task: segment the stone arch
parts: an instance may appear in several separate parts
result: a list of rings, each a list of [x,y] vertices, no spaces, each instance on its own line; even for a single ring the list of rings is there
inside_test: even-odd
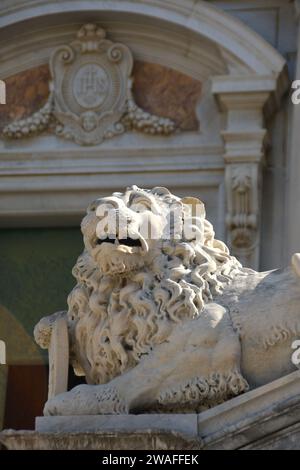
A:
[[[187,0],[183,2],[179,0],[150,0],[146,2],[139,2],[132,0],[112,1],[99,0],[97,3],[90,1],[75,0],[71,2],[67,0],[58,3],[54,1],[34,0],[29,3],[23,0],[18,0],[12,9],[8,1],[7,7],[2,8],[2,29],[6,30],[10,26],[22,25],[23,30],[28,25],[35,23],[41,25],[45,17],[55,22],[56,17],[61,16],[68,17],[68,22],[81,17],[85,20],[111,21],[117,15],[118,22],[131,24],[131,19],[136,26],[142,23],[144,28],[152,24],[158,24],[162,26],[161,31],[162,36],[165,27],[165,36],[177,35],[180,30],[185,31],[188,37],[194,39],[198,36],[217,45],[224,53],[225,57],[243,65],[254,74],[263,75],[280,73],[284,65],[284,61],[278,52],[258,35],[247,27],[243,23],[204,1]],[[187,54],[192,53],[197,44],[190,43],[185,50]],[[148,33],[144,31],[144,38]],[[98,12],[101,16],[95,17]]]

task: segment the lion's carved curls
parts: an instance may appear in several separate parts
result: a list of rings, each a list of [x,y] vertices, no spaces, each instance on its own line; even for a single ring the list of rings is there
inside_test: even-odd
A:
[[[103,275],[87,249],[80,257],[72,271],[77,280],[77,285],[70,294],[68,300],[69,309],[68,316],[74,338],[74,357],[77,357],[89,383],[105,383],[135,366],[143,355],[148,353],[156,345],[164,342],[176,324],[199,317],[205,304],[222,292],[223,286],[227,284],[237,272],[243,272],[239,262],[229,254],[228,248],[221,242],[215,239],[212,225],[204,219],[204,240],[202,244],[186,240],[172,240],[160,241],[152,248],[157,251],[150,265],[144,264],[136,270],[128,272],[128,277]],[[162,195],[155,189],[145,195],[153,197],[158,205],[168,208],[179,200],[169,193]],[[90,225],[94,225],[96,203],[82,223],[83,234],[90,231]],[[123,196],[117,196],[125,200],[131,199],[128,193],[134,190],[130,189]]]
[[[206,220],[203,203],[194,198],[178,198],[164,188],[142,190],[134,186],[121,193],[94,201],[90,206],[82,224],[85,249],[72,271],[77,283],[69,296],[67,317],[71,349],[71,362],[77,374],[85,375],[89,388],[79,388],[48,401],[44,412],[51,414],[77,414],[122,413],[144,409],[182,412],[207,408],[245,391],[250,387],[261,385],[293,370],[288,354],[290,347],[283,342],[300,332],[299,308],[300,302],[299,276],[290,266],[286,271],[259,273],[242,267],[223,242],[215,239],[212,225]],[[128,222],[128,235],[125,239],[117,226],[113,235],[99,208],[108,207],[114,214]],[[45,348],[52,322],[45,319],[36,328],[36,339]],[[266,345],[274,348],[274,357],[283,351],[287,361],[274,362],[266,352]],[[155,237],[147,236],[141,228],[150,224],[154,229]],[[163,222],[168,217],[169,237],[165,233]],[[177,219],[170,217],[175,205]],[[191,230],[181,230],[186,222]],[[266,292],[273,292],[269,300]],[[273,341],[274,334],[278,340]]]

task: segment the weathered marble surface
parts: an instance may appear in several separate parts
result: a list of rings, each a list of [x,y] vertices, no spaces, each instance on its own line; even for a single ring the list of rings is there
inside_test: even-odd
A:
[[[3,446],[10,450],[107,450],[111,451],[116,450],[197,450],[201,448],[201,444],[198,440],[188,439],[179,435],[175,432],[152,432],[148,431],[142,432],[122,433],[117,431],[102,433],[103,432],[90,433],[39,433],[32,431],[7,432],[2,438]]]
[[[201,97],[202,87],[201,82],[173,69],[157,64],[136,61],[134,65],[133,74],[134,78],[133,89],[133,93],[136,103],[142,108],[151,113],[167,117],[173,120],[182,131],[191,131],[199,129],[199,123],[196,114],[196,107]]]
[[[153,450],[167,449],[171,450],[230,449],[300,449],[300,398],[299,394],[300,382],[300,370],[280,379],[199,414],[190,415],[186,414],[139,415],[73,416],[37,417],[35,431],[21,431],[7,430],[0,433],[0,441],[7,449],[71,449],[134,450],[138,449]]]
[[[36,418],[35,430],[42,433],[57,432],[63,433],[82,432],[114,432],[117,430],[122,433],[149,432],[171,432],[176,431],[176,433],[192,438],[198,438],[198,419],[197,414],[142,414],[138,415],[109,415],[87,416],[77,416],[67,417],[63,416],[41,417]]]

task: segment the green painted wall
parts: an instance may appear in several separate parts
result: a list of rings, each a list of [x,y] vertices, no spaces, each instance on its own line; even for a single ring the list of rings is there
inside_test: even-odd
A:
[[[82,236],[79,228],[53,228],[41,229],[6,229],[0,231],[0,304],[13,316],[12,320],[17,321],[24,331],[24,353],[23,363],[30,363],[38,361],[38,357],[34,360],[32,351],[37,349],[25,347],[28,342],[28,336],[32,337],[33,328],[41,317],[66,308],[67,297],[75,282],[71,270],[83,248]],[[22,341],[19,334],[18,341]]]

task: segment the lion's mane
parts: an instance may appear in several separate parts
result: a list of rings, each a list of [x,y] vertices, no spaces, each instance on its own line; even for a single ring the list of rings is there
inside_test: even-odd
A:
[[[241,274],[243,269],[238,261],[232,256],[224,243],[215,239],[212,225],[205,219],[204,224],[204,243],[184,240],[168,240],[162,243],[155,254],[152,264],[122,276],[113,276],[103,275],[86,249],[79,258],[72,272],[78,283],[69,296],[68,301],[69,308],[68,315],[72,348],[73,365],[76,371],[85,375],[89,384],[105,383],[133,367],[156,345],[167,339],[176,324],[195,318],[200,315],[205,304],[221,293],[223,289],[237,273]],[[166,204],[166,199],[169,195],[163,197]]]

